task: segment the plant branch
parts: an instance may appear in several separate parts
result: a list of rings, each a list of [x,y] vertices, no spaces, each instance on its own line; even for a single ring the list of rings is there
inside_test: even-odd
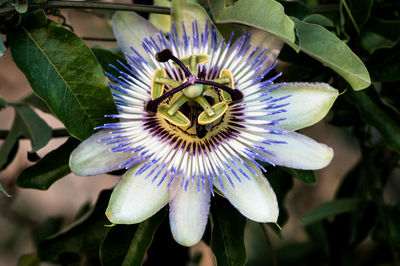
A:
[[[29,9],[39,9],[58,8],[81,9],[97,9],[108,10],[131,11],[149,13],[166,14],[170,14],[170,8],[166,7],[148,5],[134,4],[116,3],[104,2],[70,1],[53,1],[51,0],[43,4],[33,4],[29,5]],[[13,7],[0,8],[0,16],[15,12],[15,8]]]
[[[110,38],[94,37],[81,37],[82,40],[89,41],[94,41],[109,42],[116,42],[116,39],[114,38]]]
[[[53,129],[52,133],[52,137],[55,138],[66,137],[70,136],[66,129]],[[5,139],[9,133],[9,130],[0,130],[0,139]],[[23,139],[27,139],[26,137],[22,136],[19,138]]]

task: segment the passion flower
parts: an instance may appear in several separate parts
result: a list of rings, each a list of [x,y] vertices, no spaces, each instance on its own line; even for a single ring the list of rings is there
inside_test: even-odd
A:
[[[109,74],[110,84],[119,113],[107,115],[120,121],[99,126],[100,131],[81,143],[72,153],[70,159],[71,170],[78,175],[94,175],[124,168],[128,169],[113,192],[106,213],[109,220],[116,224],[137,224],[153,215],[169,202],[169,212],[171,230],[176,242],[190,247],[200,241],[204,232],[209,212],[211,195],[216,191],[223,195],[247,218],[260,222],[277,222],[278,206],[275,194],[263,174],[264,169],[260,162],[301,169],[319,169],[328,165],[334,155],[332,149],[294,131],[312,124],[323,118],[339,93],[327,84],[317,83],[273,83],[281,75],[267,76],[275,65],[270,63],[268,50],[252,46],[249,34],[245,34],[233,42],[233,33],[228,41],[218,40],[216,29],[207,21],[204,28],[199,28],[196,20],[190,25],[182,24],[183,34],[178,36],[175,24],[166,36],[137,14],[116,13],[113,20],[116,37],[126,56],[127,64],[120,62],[116,68],[120,75],[116,77]],[[137,26],[139,31],[132,34],[125,34],[130,31],[135,31]],[[139,38],[142,43],[137,45]]]

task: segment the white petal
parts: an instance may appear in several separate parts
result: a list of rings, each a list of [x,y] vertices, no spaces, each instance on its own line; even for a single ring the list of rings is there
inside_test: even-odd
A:
[[[166,15],[151,13],[149,16],[149,20],[155,27],[160,29],[165,33],[170,31],[171,20],[171,16],[170,15]],[[153,3],[153,5],[158,6],[169,7],[171,6],[171,2],[167,0],[154,0]]]
[[[292,95],[288,98],[278,102],[278,104],[289,103],[289,105],[284,107],[287,112],[277,114],[268,116],[268,119],[272,119],[287,118],[279,123],[279,127],[289,130],[297,130],[314,124],[321,120],[327,113],[332,106],[338,95],[338,91],[326,83],[286,83],[285,85],[271,92],[270,95],[276,98],[279,98],[288,95]],[[279,85],[278,83],[273,86]]]
[[[258,167],[252,163],[247,161],[247,164],[255,171],[256,175],[249,170],[243,165],[242,170],[249,176],[251,180],[247,179],[243,174],[237,173],[242,181],[240,182],[234,179],[234,188],[225,177],[221,177],[225,191],[224,195],[231,203],[238,210],[245,216],[250,219],[259,222],[276,222],[279,214],[279,211],[276,196],[273,190],[265,177]],[[213,184],[222,192],[223,190],[216,179]]]
[[[272,66],[275,62],[283,46],[283,41],[282,41],[266,31],[255,28],[249,27],[248,31],[250,35],[249,43],[251,43],[254,48],[258,46],[262,49],[260,49],[261,52],[264,48],[268,48],[268,56],[258,73],[263,73]]]
[[[103,142],[99,142],[99,140],[110,136],[109,130],[101,130],[82,142],[70,155],[69,164],[71,171],[75,174],[81,176],[96,175],[105,173],[120,169],[120,165],[128,160],[133,154],[126,152],[110,152],[109,150],[112,146],[107,145]]]
[[[203,32],[206,24],[206,20],[214,24],[208,15],[207,11],[199,4],[194,1],[178,0],[176,1],[172,1],[171,8],[171,18],[175,25],[177,29],[178,35],[181,38],[183,31],[181,22],[183,22],[186,28],[187,33],[191,33],[192,25],[193,21],[197,23],[199,31],[199,33]],[[214,27],[216,31],[217,35],[217,39],[219,42],[222,38],[222,36],[216,27]]]
[[[142,43],[143,39],[150,36],[155,36],[159,31],[155,27],[155,26],[141,16],[134,12],[123,12],[119,11],[114,14],[113,19],[113,30],[119,46],[124,53],[130,54],[134,54],[130,47],[131,46],[138,52],[149,62],[149,57],[143,48]]]
[[[273,153],[276,157],[268,155],[264,156],[277,165],[285,166],[290,168],[314,170],[323,168],[327,166],[333,158],[333,149],[324,144],[319,143],[308,137],[295,132],[285,131],[285,134],[279,135],[269,134],[267,138],[271,140],[284,141],[282,144],[276,143],[264,146],[268,150]]]
[[[146,171],[140,175],[136,176],[136,170],[140,168],[141,164],[128,170],[123,176],[121,180],[112,193],[108,207],[106,211],[106,215],[111,222],[117,224],[130,224],[139,223],[155,214],[157,212],[168,203],[169,192],[165,182],[158,187],[156,182],[152,182],[151,177],[146,179],[146,177],[150,170]]]
[[[170,212],[169,214],[171,231],[175,240],[180,244],[186,246],[192,246],[198,243],[202,237],[206,227],[210,206],[210,189],[207,187],[204,192],[203,189],[198,193],[196,184],[191,183],[188,187],[186,192],[184,188],[180,188],[179,182],[176,182],[177,185],[171,186],[170,203],[169,201]]]

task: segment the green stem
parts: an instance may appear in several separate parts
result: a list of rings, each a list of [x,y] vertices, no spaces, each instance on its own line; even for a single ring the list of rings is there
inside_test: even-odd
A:
[[[95,9],[110,10],[131,11],[147,13],[166,14],[170,14],[170,8],[166,7],[146,5],[134,4],[113,3],[107,2],[98,2],[76,1],[51,1],[51,0],[44,4],[30,4],[28,9],[35,9],[58,8],[83,9]],[[6,8],[0,8],[0,16],[15,12],[15,7],[8,7]]]
[[[263,231],[271,256],[271,261],[273,266],[277,266],[277,260],[276,253],[274,247],[270,238],[265,224],[261,223],[259,223]]]
[[[345,9],[350,19],[358,34],[359,35],[360,35],[360,31],[354,18],[345,0],[342,0],[343,6]]]

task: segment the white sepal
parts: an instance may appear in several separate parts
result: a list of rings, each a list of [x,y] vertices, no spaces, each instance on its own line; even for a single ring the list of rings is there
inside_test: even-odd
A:
[[[133,56],[138,57],[130,47],[131,46],[139,53],[149,62],[150,60],[149,56],[142,46],[143,39],[153,35],[153,39],[159,31],[147,20],[134,12],[123,12],[119,11],[114,14],[113,19],[113,30],[119,46],[123,52]]]
[[[69,164],[71,170],[75,175],[84,176],[96,175],[105,173],[120,169],[120,165],[129,160],[132,156],[132,154],[128,152],[112,152],[108,150],[114,146],[107,145],[105,142],[98,141],[104,138],[112,136],[109,132],[111,130],[101,130],[82,142],[70,155]]]
[[[287,112],[277,114],[268,116],[268,120],[287,118],[279,123],[279,127],[289,130],[297,130],[314,124],[321,120],[328,112],[338,96],[338,90],[325,83],[286,83],[281,88],[271,91],[270,95],[275,98],[279,98],[288,95],[292,95],[284,100],[278,102],[277,104],[290,103],[290,104],[284,107]],[[274,87],[280,85],[274,83]]]
[[[242,170],[250,177],[250,180],[246,178],[243,174],[237,173],[241,180],[241,182],[235,179],[234,181],[234,188],[224,176],[221,177],[224,187],[225,193],[223,193],[225,196],[231,203],[241,213],[248,218],[255,221],[264,223],[269,222],[276,222],[279,214],[278,204],[275,193],[259,168],[254,164],[248,161],[246,162],[253,170],[256,174],[253,173],[244,166],[242,166]],[[215,179],[214,185],[219,191],[223,191],[219,182]]]
[[[136,172],[142,164],[136,166],[131,168],[123,175],[121,180],[115,188],[111,196],[109,204],[106,213],[107,216],[110,221],[115,224],[133,224],[142,222],[153,215],[168,203],[169,191],[165,182],[159,186],[149,178],[145,178],[149,173],[150,169],[139,175],[135,175]]]
[[[197,187],[195,183],[191,183],[186,190],[180,187],[179,182],[174,182],[171,186],[171,191],[169,204],[170,210],[169,214],[171,231],[175,240],[182,245],[187,246],[192,246],[198,243],[202,237],[206,227],[210,206],[210,190],[208,186],[204,190],[197,191]]]
[[[290,131],[283,131],[283,135],[270,134],[266,135],[266,139],[286,142],[284,143],[273,143],[270,145],[264,145],[264,148],[273,153],[276,156],[266,155],[265,157],[277,165],[298,169],[315,170],[326,167],[331,161],[334,154],[333,149],[324,144],[316,142],[316,141],[308,137],[298,133]],[[278,130],[280,129],[274,127],[270,129]]]

